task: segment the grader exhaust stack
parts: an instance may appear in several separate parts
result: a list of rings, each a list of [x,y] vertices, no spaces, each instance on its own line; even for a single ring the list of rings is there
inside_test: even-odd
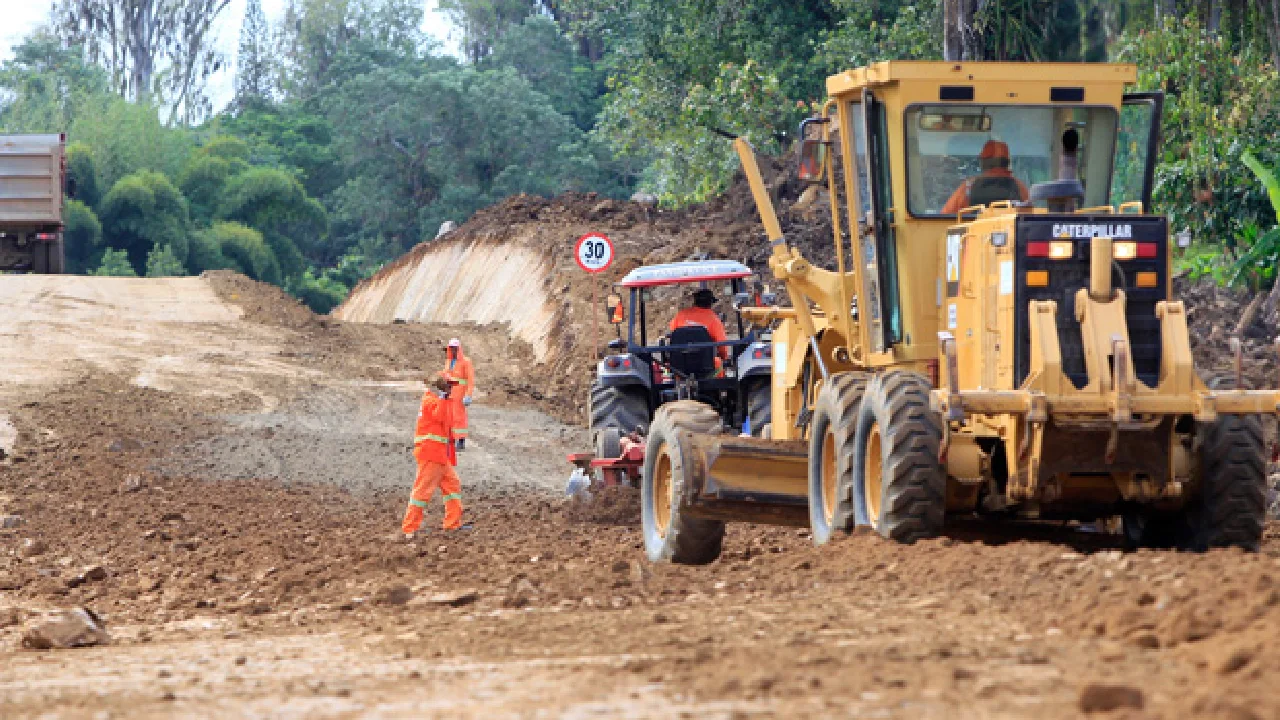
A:
[[[1124,95],[1137,76],[1133,65],[1037,64],[1034,74],[1018,64],[891,62],[832,75],[822,115],[802,125],[802,179],[823,184],[831,203],[835,267],[816,267],[786,241],[749,144],[734,141],[771,246],[769,267],[788,292],[790,307],[754,308],[743,315],[773,333],[772,422],[765,440],[723,434],[713,412],[694,400],[665,405],[655,418],[645,456],[642,487],[646,551],[655,560],[708,563],[718,555],[726,521],[808,524],[820,544],[863,524],[894,540],[910,542],[942,533],[951,517],[1094,522],[1119,516],[1132,546],[1258,547],[1265,514],[1264,420],[1280,411],[1278,390],[1208,389],[1194,371],[1184,305],[1171,297],[1168,220],[1147,213],[1161,107],[1159,95]],[[1147,121],[1151,143],[1135,152],[1115,153],[1121,134],[1120,111],[1129,123]]]

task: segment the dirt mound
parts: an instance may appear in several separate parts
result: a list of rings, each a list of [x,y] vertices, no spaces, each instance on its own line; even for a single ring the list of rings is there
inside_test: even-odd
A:
[[[1174,296],[1186,302],[1192,347],[1198,369],[1206,380],[1218,377],[1231,378],[1234,374],[1230,343],[1247,308],[1255,297],[1246,290],[1220,287],[1207,278],[1195,282],[1179,279],[1174,282]],[[1275,324],[1267,321],[1265,313],[1255,312],[1252,321],[1239,336],[1242,346],[1244,383],[1247,388],[1258,389],[1275,387],[1280,378],[1277,372],[1277,358],[1273,343],[1280,331]]]
[[[274,285],[257,281],[233,270],[212,270],[200,274],[222,299],[242,309],[244,319],[265,325],[295,329],[315,327],[323,323],[320,317],[311,312],[301,301],[289,295],[282,289]]]

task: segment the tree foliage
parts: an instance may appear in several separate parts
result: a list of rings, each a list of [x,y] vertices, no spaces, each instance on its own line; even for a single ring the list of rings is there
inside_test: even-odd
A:
[[[104,232],[112,248],[126,251],[130,264],[137,270],[145,270],[148,254],[157,246],[168,245],[180,262],[185,262],[188,252],[188,213],[186,201],[164,174],[151,171],[142,171],[123,178],[116,183],[103,199],[100,215]]]
[[[186,269],[182,261],[180,261],[170,246],[166,245],[156,245],[147,256],[146,267],[146,277],[174,277],[187,275]]]
[[[298,180],[282,170],[267,168],[254,168],[230,178],[227,183],[218,211],[218,218],[237,221],[258,231],[276,257],[282,278],[287,281],[295,281],[301,277],[306,268],[306,262],[299,247],[309,248],[321,239],[326,230],[327,218],[324,208],[315,200],[308,197]]]
[[[102,250],[102,227],[93,210],[85,203],[78,200],[70,199],[64,205],[64,229],[63,233],[66,271],[74,273],[84,273],[96,266],[95,260]]]
[[[109,249],[104,252],[99,265],[91,274],[97,276],[122,277],[137,277],[137,273],[124,250]]]
[[[269,29],[262,9],[261,0],[247,0],[241,28],[236,65],[234,104],[239,108],[261,107],[269,103],[273,95],[273,85]]]

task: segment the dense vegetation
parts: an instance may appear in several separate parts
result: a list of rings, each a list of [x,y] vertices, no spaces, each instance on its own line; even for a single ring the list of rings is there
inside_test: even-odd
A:
[[[68,264],[77,273],[172,275],[229,267],[288,289],[318,310],[328,310],[360,278],[453,221],[516,192],[593,191],[616,198],[644,188],[671,205],[700,201],[723,190],[737,167],[723,135],[740,133],[771,153],[789,149],[797,122],[821,102],[825,75],[871,60],[898,58],[1131,61],[1140,65],[1140,85],[1169,93],[1156,197],[1158,207],[1199,239],[1181,261],[1193,271],[1235,282],[1270,285],[1280,248],[1275,212],[1262,179],[1278,162],[1280,20],[1262,0],[1106,2],[1099,0],[818,0],[443,0],[439,4],[461,35],[462,58],[447,54],[421,32],[423,4],[417,0],[293,0],[275,27],[263,17],[260,0],[248,1],[236,61],[235,100],[213,109],[204,84],[218,62],[204,31],[227,4],[216,0],[59,0],[51,24],[26,38],[0,70],[0,132],[67,132],[75,198],[66,207]],[[159,13],[185,13],[164,24],[152,51],[100,20],[111,6],[140,3]]]

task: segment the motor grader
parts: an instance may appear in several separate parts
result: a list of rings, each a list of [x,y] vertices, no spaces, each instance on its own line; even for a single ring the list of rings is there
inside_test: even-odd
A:
[[[885,62],[829,76],[823,112],[801,124],[800,177],[823,188],[830,201],[835,267],[816,268],[784,236],[749,143],[735,140],[771,249],[769,266],[792,304],[743,310],[748,321],[772,329],[772,422],[764,439],[725,433],[714,410],[690,400],[664,405],[651,427],[643,465],[642,518],[647,556],[656,561],[705,564],[719,556],[726,521],[807,525],[819,545],[861,524],[904,544],[935,536],[959,519],[1095,523],[1119,517],[1133,546],[1257,548],[1265,516],[1264,417],[1280,412],[1280,392],[1203,383],[1192,364],[1185,306],[1171,295],[1170,233],[1167,218],[1149,212],[1162,102],[1160,94],[1125,94],[1137,78],[1134,65]]]

